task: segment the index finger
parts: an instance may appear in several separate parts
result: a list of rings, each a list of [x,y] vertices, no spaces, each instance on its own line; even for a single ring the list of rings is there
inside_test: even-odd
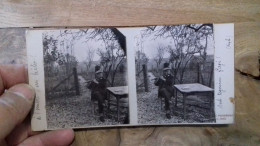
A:
[[[5,91],[3,90],[8,89],[13,86],[20,83],[28,83],[28,73],[26,67],[23,65],[0,65],[0,95]]]

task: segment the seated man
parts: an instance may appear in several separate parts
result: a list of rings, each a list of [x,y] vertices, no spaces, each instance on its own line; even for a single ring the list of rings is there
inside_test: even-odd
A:
[[[171,118],[170,107],[170,100],[174,93],[172,85],[173,85],[173,76],[171,74],[171,70],[169,66],[169,63],[164,63],[163,75],[156,79],[154,83],[157,86],[159,86],[158,95],[159,97],[164,98],[165,98],[165,104],[166,116],[169,120]]]
[[[91,101],[95,100],[98,101],[98,109],[100,116],[100,121],[104,122],[104,104],[106,97],[106,80],[107,79],[103,78],[103,72],[100,66],[95,66],[95,79],[94,79],[89,83],[87,87],[91,90]]]

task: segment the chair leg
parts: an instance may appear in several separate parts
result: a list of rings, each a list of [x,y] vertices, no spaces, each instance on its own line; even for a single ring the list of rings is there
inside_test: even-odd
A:
[[[96,104],[98,103],[94,103],[97,101],[92,101],[91,105],[92,103],[92,111],[93,115],[94,115],[98,114],[96,110]]]
[[[94,104],[95,103],[91,102],[92,114],[94,115],[95,114],[94,111]]]
[[[96,103],[92,102],[92,111],[93,115],[97,114],[95,112],[95,107],[96,109],[95,104]]]
[[[171,104],[170,109],[172,114],[174,111],[174,106],[173,105],[174,101],[174,97],[175,96],[171,97]]]
[[[162,99],[160,96],[161,107],[161,111],[163,107]]]

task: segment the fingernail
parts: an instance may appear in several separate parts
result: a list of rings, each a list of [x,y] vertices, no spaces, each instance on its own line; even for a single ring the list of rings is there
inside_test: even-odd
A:
[[[33,100],[35,96],[35,92],[33,88],[27,84],[20,84],[16,85],[12,87],[7,91],[12,92],[19,95],[24,97],[29,100]]]

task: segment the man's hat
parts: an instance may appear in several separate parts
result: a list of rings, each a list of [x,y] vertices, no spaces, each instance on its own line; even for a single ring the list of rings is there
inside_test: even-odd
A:
[[[95,73],[102,73],[103,71],[101,67],[102,66],[96,65],[95,68]]]
[[[163,67],[163,71],[170,70],[171,70],[170,65],[169,63],[164,63]]]

